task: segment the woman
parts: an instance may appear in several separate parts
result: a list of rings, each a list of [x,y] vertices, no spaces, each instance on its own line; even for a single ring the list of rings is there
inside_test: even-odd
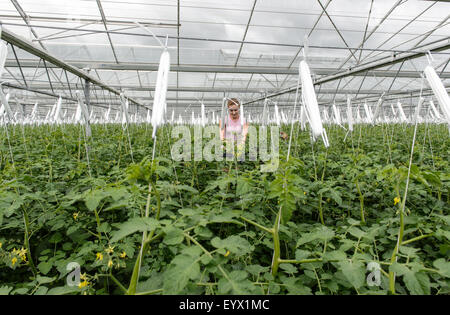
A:
[[[225,122],[219,121],[220,133],[221,140],[224,141],[231,142],[232,144],[236,143],[238,147],[238,154],[239,156],[245,146],[246,139],[248,132],[248,124],[245,120],[244,117],[240,117],[240,105],[239,101],[235,98],[227,100],[227,107],[229,115],[225,118]]]

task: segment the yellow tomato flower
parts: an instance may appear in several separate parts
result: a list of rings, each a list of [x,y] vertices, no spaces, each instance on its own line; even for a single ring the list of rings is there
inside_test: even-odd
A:
[[[105,252],[110,253],[108,254],[112,254],[114,251],[114,247],[111,247],[109,244],[109,246],[106,250],[105,248]]]
[[[24,256],[25,258],[27,251],[27,250],[22,247],[21,250],[20,250],[17,252],[19,256],[23,259]]]
[[[126,253],[124,250],[121,255],[120,253],[120,258],[125,258],[126,257]]]
[[[394,205],[395,205],[400,202],[400,198],[399,197],[395,197],[394,200]]]
[[[0,250],[2,247],[2,242],[0,242]]]
[[[74,220],[78,220],[77,219],[79,215],[79,212],[75,213],[73,213],[73,216]]]
[[[84,273],[80,275],[80,279],[86,281],[87,281],[87,277],[86,273]]]
[[[101,253],[97,253],[96,256],[96,260],[103,260],[103,254]]]
[[[80,282],[80,284],[78,286],[80,289],[87,286],[89,284],[86,280],[82,282]]]
[[[17,258],[15,257],[13,257],[11,261],[13,267],[17,262]]]
[[[230,253],[230,251],[227,251],[225,255],[223,256],[227,257]]]
[[[113,265],[113,261],[111,260],[109,260],[108,264],[108,268],[112,267]]]

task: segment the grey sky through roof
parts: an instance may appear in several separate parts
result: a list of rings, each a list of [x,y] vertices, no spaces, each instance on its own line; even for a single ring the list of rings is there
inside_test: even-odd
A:
[[[260,0],[226,1],[77,0],[0,0],[0,19],[3,28],[33,44],[70,65],[88,72],[90,76],[112,88],[121,91],[144,107],[151,107],[157,68],[162,49],[153,36],[135,24],[142,23],[163,42],[167,35],[172,69],[169,78],[168,109],[199,108],[201,99],[210,111],[220,107],[224,96],[241,98],[244,102],[251,102],[281,91],[289,91],[273,97],[281,107],[293,106],[294,98],[291,88],[297,84],[299,62],[303,57],[303,45],[307,44],[307,59],[316,80],[375,62],[385,62],[394,55],[425,52],[431,48],[444,47],[432,54],[434,66],[446,86],[449,82],[449,13],[450,3],[442,1],[391,0],[363,1],[335,0],[281,1]],[[345,102],[347,96],[375,101],[383,91],[402,96],[422,87],[421,72],[428,63],[427,57],[422,54],[412,58],[353,75],[335,79],[316,86],[320,105],[328,106],[334,102]],[[70,98],[72,93],[83,88],[84,82],[77,76],[53,65],[20,48],[13,49],[9,43],[4,86],[18,98],[51,106],[55,101],[54,97],[25,90],[41,91]],[[90,92],[92,101],[106,106],[113,99],[118,107],[117,99],[104,89],[93,86]],[[251,103],[252,109],[262,105],[260,101]],[[69,98],[66,105],[71,108]]]

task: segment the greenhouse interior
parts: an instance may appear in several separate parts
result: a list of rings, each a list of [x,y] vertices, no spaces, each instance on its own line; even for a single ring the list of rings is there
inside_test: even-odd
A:
[[[450,99],[448,93],[450,86],[450,1],[389,0],[225,1],[183,0],[0,0],[0,295],[188,295],[448,295],[450,291]],[[266,307],[261,301],[245,305],[253,310]],[[188,302],[173,307],[189,309]]]

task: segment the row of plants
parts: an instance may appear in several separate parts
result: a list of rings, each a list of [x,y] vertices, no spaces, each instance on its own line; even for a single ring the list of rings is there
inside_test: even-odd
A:
[[[173,161],[170,148],[178,140],[171,137],[172,125],[160,128],[155,144],[151,137],[152,127],[145,125],[130,125],[127,131],[120,125],[92,125],[92,138],[86,139],[82,126],[73,125],[11,126],[2,128],[0,151],[0,293],[5,294],[423,294],[448,294],[450,271],[449,254],[450,142],[446,125],[419,125],[410,169],[409,162],[414,126],[402,124],[377,126],[357,125],[351,135],[339,126],[327,126],[327,132],[331,146],[327,149],[320,142],[312,143],[308,131],[302,131],[299,125],[294,125],[289,160],[286,155],[290,141],[280,140],[280,163],[276,172],[260,172],[261,161]],[[67,266],[76,262],[81,268],[80,280],[75,286],[66,284],[74,271]],[[379,270],[367,268],[374,262],[380,266]],[[280,129],[290,135],[290,125]]]

